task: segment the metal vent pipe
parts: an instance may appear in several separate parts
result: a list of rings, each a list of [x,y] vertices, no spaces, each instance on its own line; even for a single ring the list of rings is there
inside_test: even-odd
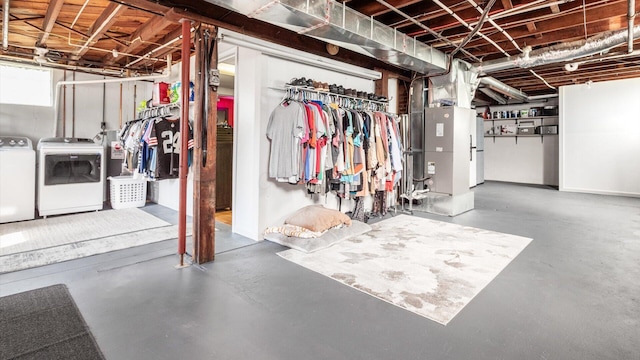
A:
[[[640,36],[640,25],[632,28],[632,33],[626,30],[601,34],[590,38],[586,40],[577,41],[553,46],[532,51],[528,54],[523,54],[515,57],[511,57],[483,62],[474,66],[473,69],[480,73],[490,73],[496,71],[519,67],[522,68],[527,68],[549,64],[571,61],[578,58],[585,57],[608,51],[615,47],[626,43],[628,39]]]
[[[485,85],[491,89],[498,92],[510,97],[521,101],[525,101],[529,99],[529,96],[525,93],[521,91],[503,83],[492,77],[483,77],[479,79],[480,83]]]

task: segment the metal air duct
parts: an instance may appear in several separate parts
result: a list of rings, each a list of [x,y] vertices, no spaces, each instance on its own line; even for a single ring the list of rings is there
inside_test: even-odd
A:
[[[500,104],[503,105],[507,104],[507,103],[506,99],[496,92],[487,87],[488,88],[478,88],[479,92],[480,91],[494,100]]]
[[[501,59],[483,62],[474,66],[475,71],[482,73],[489,73],[516,67],[527,68],[561,62],[571,61],[578,58],[590,56],[610,50],[610,49],[623,44],[630,38],[629,33],[626,29],[621,31],[604,33],[590,38],[586,40],[577,41],[553,46],[532,51],[528,55],[524,54],[514,57],[508,57]],[[640,25],[633,28],[631,37],[635,37],[640,36]]]
[[[351,9],[342,3],[333,0],[319,1],[295,0],[255,0],[251,1],[243,0],[205,0],[210,3],[221,6],[249,17],[254,18],[303,34],[310,36],[371,56],[388,63],[424,74],[434,71],[442,71],[446,68],[447,59],[444,53],[420,42],[388,26],[376,21],[372,17],[366,16]]]
[[[492,77],[483,77],[479,79],[480,83],[485,85],[491,89],[507,96],[521,101],[526,101],[530,99],[527,94],[523,92],[505,84]]]

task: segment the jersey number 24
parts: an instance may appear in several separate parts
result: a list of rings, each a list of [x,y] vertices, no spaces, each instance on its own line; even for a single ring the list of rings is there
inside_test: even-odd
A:
[[[164,139],[162,143],[163,147],[164,154],[172,153],[175,154],[180,154],[180,132],[176,132],[175,135],[171,130],[166,130],[161,133],[161,138]]]

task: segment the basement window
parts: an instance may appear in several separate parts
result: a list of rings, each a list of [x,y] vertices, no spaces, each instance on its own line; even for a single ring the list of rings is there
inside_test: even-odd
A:
[[[50,69],[46,69],[27,67],[22,67],[0,64],[0,104],[7,104],[36,106],[52,106],[52,73]]]

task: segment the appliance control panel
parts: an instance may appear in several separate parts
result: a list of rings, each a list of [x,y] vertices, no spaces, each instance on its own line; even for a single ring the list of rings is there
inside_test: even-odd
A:
[[[25,137],[18,137],[4,136],[0,138],[0,148],[3,149],[21,148],[26,149],[32,149],[31,141]]]

